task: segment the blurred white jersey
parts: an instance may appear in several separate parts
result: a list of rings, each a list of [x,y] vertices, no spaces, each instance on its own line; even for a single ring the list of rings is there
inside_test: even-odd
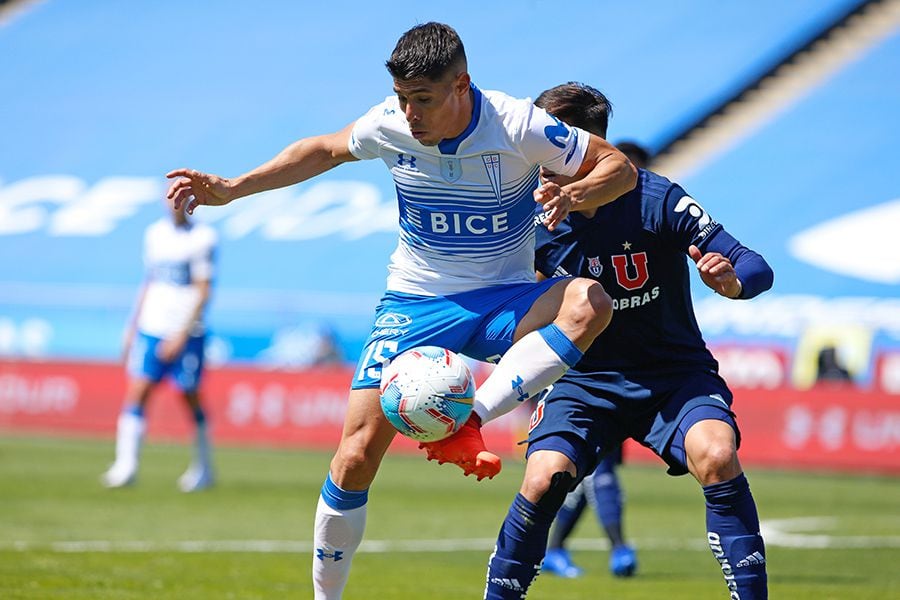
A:
[[[199,299],[199,292],[193,284],[197,282],[211,280],[214,272],[214,260],[217,238],[215,230],[207,225],[194,223],[178,227],[167,217],[154,222],[146,229],[144,237],[144,261],[147,274],[147,285],[137,324],[138,329],[142,332],[155,337],[165,338],[186,328]],[[192,327],[191,335],[200,335],[204,332],[203,320],[196,320]]]
[[[354,124],[348,150],[358,159],[381,158],[390,169],[395,183],[399,207],[400,238],[388,268],[387,290],[430,296],[455,294],[494,285],[534,281],[534,201],[532,193],[537,186],[540,165],[560,175],[573,176],[582,164],[590,137],[585,131],[568,127],[526,99],[516,99],[497,91],[481,91],[473,85],[474,105],[471,124],[459,137],[426,147],[413,138],[396,96],[388,97]]]

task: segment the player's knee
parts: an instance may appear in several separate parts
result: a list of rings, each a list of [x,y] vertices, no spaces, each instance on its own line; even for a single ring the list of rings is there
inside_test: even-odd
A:
[[[530,481],[526,481],[526,497],[530,497],[539,508],[550,513],[555,514],[563,504],[575,481],[573,475],[565,471],[551,472],[539,477],[533,477]]]
[[[713,439],[696,450],[691,458],[697,478],[703,485],[732,479],[740,473],[740,467],[737,457],[735,445],[725,440]]]
[[[342,441],[331,463],[331,471],[336,481],[352,481],[355,485],[371,483],[375,476],[380,461],[369,452],[368,446],[364,441],[351,438],[347,438]]]
[[[586,331],[594,335],[599,334],[608,324],[612,317],[613,309],[612,300],[600,283],[584,278],[577,278],[570,283],[566,293],[566,309],[568,318]]]

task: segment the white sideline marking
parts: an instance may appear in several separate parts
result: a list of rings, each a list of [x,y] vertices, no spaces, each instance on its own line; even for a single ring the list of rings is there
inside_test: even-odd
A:
[[[261,540],[179,541],[128,541],[88,540],[43,542],[27,541],[0,542],[0,551],[47,551],[64,553],[109,552],[177,552],[184,553],[215,552],[282,553],[309,553],[312,548],[312,541]],[[837,519],[832,517],[804,517],[763,521],[761,528],[767,547],[785,547],[799,549],[821,549],[900,548],[900,536],[837,536],[820,533],[837,525]],[[368,553],[429,552],[490,551],[496,541],[492,538],[472,538],[439,540],[366,540],[361,544],[359,552]],[[637,538],[633,542],[638,549],[707,551],[708,547],[701,537],[694,539],[670,538]],[[571,539],[570,548],[580,550],[608,550],[609,544],[606,539]]]

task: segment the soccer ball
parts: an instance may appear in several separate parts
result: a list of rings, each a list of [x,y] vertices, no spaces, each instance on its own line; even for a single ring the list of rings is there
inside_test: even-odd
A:
[[[382,409],[386,417],[399,432],[408,437],[423,442],[430,442],[443,439],[458,431],[472,413],[475,382],[470,370],[462,358],[449,350],[433,346],[423,346],[408,350],[396,356],[383,371],[380,388]]]

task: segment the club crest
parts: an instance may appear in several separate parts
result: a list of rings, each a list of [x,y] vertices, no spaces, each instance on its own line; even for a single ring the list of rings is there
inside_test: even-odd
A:
[[[603,266],[601,262],[599,257],[588,257],[588,272],[595,277],[599,277],[603,270]]]
[[[452,183],[460,179],[461,175],[461,161],[457,158],[441,157],[440,162],[442,178],[449,183]]]

